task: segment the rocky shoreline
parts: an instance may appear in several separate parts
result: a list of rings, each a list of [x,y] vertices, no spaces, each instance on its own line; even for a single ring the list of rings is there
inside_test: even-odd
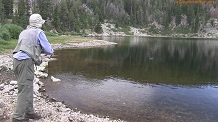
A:
[[[45,70],[47,66],[49,61],[53,59],[46,55],[42,55],[43,59],[43,63],[39,66],[35,66],[34,92],[34,107],[37,113],[39,113],[43,118],[37,121],[31,120],[29,121],[40,122],[125,122],[121,120],[113,120],[109,118],[111,117],[100,117],[96,115],[85,114],[78,111],[74,111],[74,110],[69,108],[61,102],[56,101],[55,99],[51,98],[44,93],[45,89],[43,89],[43,82],[40,80],[43,78],[49,78],[48,75]],[[15,81],[15,78],[13,74],[12,67],[12,56],[11,54],[8,54],[4,55],[0,55],[0,78],[1,76],[0,83],[0,120],[6,122],[11,122],[11,117],[15,107],[17,96],[17,81]],[[55,50],[57,49],[70,48],[83,48],[100,46],[113,45],[117,43],[115,43],[101,40],[95,40],[87,42],[79,43],[58,44],[54,44],[52,45]],[[62,79],[56,79],[53,77],[52,79],[50,78],[53,82],[57,82],[61,80]]]

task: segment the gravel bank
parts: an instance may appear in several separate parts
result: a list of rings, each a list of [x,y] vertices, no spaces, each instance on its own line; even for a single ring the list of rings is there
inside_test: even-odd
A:
[[[60,102],[56,101],[53,99],[44,94],[43,84],[44,83],[39,80],[42,78],[48,77],[48,75],[45,71],[46,66],[48,65],[48,61],[51,60],[48,56],[44,55],[43,56],[43,60],[44,58],[42,65],[36,68],[35,72],[34,87],[34,107],[37,113],[39,113],[43,118],[33,122],[124,122],[121,120],[112,120],[108,117],[101,117],[94,115],[82,114],[84,113],[77,112],[67,107],[67,106]],[[14,111],[17,97],[17,81],[15,81],[15,78],[11,69],[12,69],[12,57],[11,53],[6,55],[0,55],[0,78],[1,76],[0,83],[0,120],[4,122],[11,122],[12,111],[13,112]],[[101,40],[94,40],[87,42],[79,43],[57,44],[53,45],[54,50],[55,49],[72,48],[82,48],[100,46],[113,45],[117,43],[114,43]],[[34,120],[30,120],[30,122],[33,121]]]

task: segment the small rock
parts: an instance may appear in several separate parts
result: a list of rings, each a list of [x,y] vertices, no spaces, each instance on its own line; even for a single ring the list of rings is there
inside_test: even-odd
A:
[[[56,102],[58,101],[54,98],[50,98],[49,101],[52,102]]]
[[[4,88],[4,84],[0,84],[0,89],[3,89]]]
[[[45,71],[45,67],[41,66],[37,66],[37,70],[40,71]]]
[[[48,66],[48,62],[41,62],[43,63],[39,66],[46,67]]]
[[[39,78],[35,77],[34,80],[35,83],[39,83],[40,82]]]
[[[10,91],[12,91],[17,87],[15,86],[9,85],[5,85],[3,91],[1,92],[6,93]]]
[[[46,92],[46,89],[42,88],[38,88],[40,89],[37,91],[42,92]]]
[[[17,85],[17,81],[12,81],[11,80],[10,85]]]
[[[14,91],[11,91],[7,94],[9,95],[13,95],[14,93]]]
[[[49,61],[54,61],[58,59],[55,58],[50,58]]]
[[[44,78],[48,77],[48,74],[43,72],[37,71],[33,72],[35,73],[36,77],[40,78]]]
[[[5,106],[5,105],[2,99],[0,99],[0,108],[6,107]]]
[[[53,82],[57,82],[62,81],[60,79],[56,78],[53,76],[51,76],[51,79]]]
[[[39,85],[34,83],[34,92],[38,92],[39,88]]]

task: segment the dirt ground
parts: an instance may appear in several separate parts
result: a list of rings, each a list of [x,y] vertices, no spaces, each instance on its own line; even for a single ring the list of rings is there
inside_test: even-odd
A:
[[[3,66],[1,67],[0,68],[0,84],[4,82],[5,83],[9,82],[10,81],[15,80],[15,76],[13,72],[13,71],[7,69],[7,68]]]
[[[11,81],[14,80],[15,80],[15,76],[13,72],[13,71],[7,69],[6,67],[2,66],[0,68],[0,84],[4,83],[7,84]],[[0,113],[0,121],[3,122],[4,122],[10,119],[10,116],[5,113],[7,112],[1,110],[6,110],[2,108],[6,106],[5,105],[4,103],[0,101],[0,110],[1,108]]]

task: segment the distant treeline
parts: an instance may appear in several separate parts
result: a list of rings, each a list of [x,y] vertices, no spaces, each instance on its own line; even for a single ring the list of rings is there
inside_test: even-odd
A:
[[[149,26],[149,29],[155,33],[160,33],[157,29],[164,30],[171,30],[176,27],[181,27],[183,31],[176,29],[182,33],[193,33],[198,32],[205,23],[211,18],[216,18],[218,14],[216,7],[218,3],[210,4],[180,4],[176,3],[176,0],[15,0],[0,0],[0,22],[5,23],[12,19],[12,23],[25,27],[28,22],[28,17],[31,12],[36,13],[40,13],[44,19],[48,21],[45,29],[54,29],[60,32],[75,32],[80,33],[87,29],[91,29],[91,31],[101,32],[100,24],[106,22],[111,22],[116,24],[116,27],[122,27],[131,26],[144,28]]]

